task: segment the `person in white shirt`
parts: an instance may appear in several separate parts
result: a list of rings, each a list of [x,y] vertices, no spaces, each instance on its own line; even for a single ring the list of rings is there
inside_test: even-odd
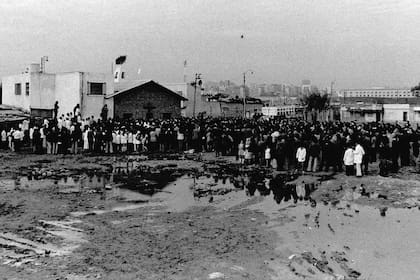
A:
[[[86,153],[89,149],[88,133],[90,129],[87,127],[85,131],[84,131],[82,135],[83,137],[83,149]]]
[[[117,148],[116,151],[120,153],[122,151],[121,140],[121,131],[118,130],[116,136],[116,144]]]
[[[29,133],[30,145],[33,150],[34,148],[33,141],[33,137],[34,129],[32,126],[30,129],[29,127]]]
[[[1,149],[6,149],[7,146],[6,142],[7,144],[7,132],[3,129],[1,132]]]
[[[354,174],[354,151],[351,145],[349,144],[344,154],[343,160],[345,167],[345,172],[347,176],[350,176]]]
[[[266,166],[269,167],[270,167],[271,159],[271,150],[269,146],[267,146],[265,150],[265,156]]]
[[[14,150],[14,151],[18,152],[20,149],[23,137],[23,132],[20,131],[22,130],[15,130],[13,133]]]
[[[137,131],[133,136],[133,142],[134,148],[134,152],[139,152],[141,141],[140,142],[141,136],[140,131]]]
[[[127,147],[128,153],[132,153],[134,149],[134,141],[133,137],[134,137],[132,132],[130,130],[127,135]]]
[[[363,148],[360,144],[361,143],[356,142],[356,145],[354,153],[354,162],[356,166],[356,176],[358,177],[362,177],[361,166],[365,152]]]
[[[182,131],[178,130],[177,135],[178,147],[178,151],[181,152],[184,150],[184,133]]]
[[[128,137],[127,131],[123,131],[123,133],[121,135],[121,152],[125,153],[127,151]]]
[[[67,117],[64,123],[64,126],[68,129],[70,129],[72,124],[71,120],[68,118]]]
[[[43,127],[40,128],[40,133],[42,144],[42,148],[44,153],[47,147],[47,144],[45,132],[45,128]]]
[[[304,174],[304,166],[306,158],[306,149],[303,144],[304,143],[300,143],[296,153],[297,165],[297,170]]]

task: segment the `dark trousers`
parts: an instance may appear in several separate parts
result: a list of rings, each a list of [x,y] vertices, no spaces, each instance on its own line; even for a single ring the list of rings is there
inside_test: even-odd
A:
[[[351,176],[354,175],[354,165],[345,165],[345,172],[347,176]]]

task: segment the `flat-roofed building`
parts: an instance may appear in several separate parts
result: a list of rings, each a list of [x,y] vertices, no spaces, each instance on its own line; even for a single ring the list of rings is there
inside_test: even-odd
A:
[[[344,98],[352,98],[356,97],[359,98],[411,98],[419,96],[417,91],[412,91],[408,88],[371,88],[369,89],[344,89],[340,91],[340,96]]]

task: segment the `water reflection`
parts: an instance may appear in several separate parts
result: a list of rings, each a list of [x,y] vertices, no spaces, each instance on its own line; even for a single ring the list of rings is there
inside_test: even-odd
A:
[[[101,195],[101,199],[120,198],[124,200],[133,200],[146,201],[148,196],[152,196],[163,191],[171,183],[177,183],[182,175],[194,176],[194,186],[199,185],[207,190],[212,189],[243,190],[246,196],[272,196],[276,203],[292,201],[296,203],[303,200],[311,200],[310,195],[316,188],[315,184],[296,180],[298,176],[287,174],[277,174],[273,176],[262,170],[239,171],[238,169],[215,169],[202,173],[194,173],[190,170],[181,170],[175,166],[162,166],[155,168],[144,166],[135,161],[116,163],[110,173],[98,175],[94,174],[84,174],[64,177],[60,179],[40,179],[36,176],[30,175],[13,180],[0,180],[0,189],[7,190],[22,188],[32,190],[47,188],[54,186],[60,194],[73,193],[95,192]],[[203,192],[208,194],[219,193],[211,191]],[[195,195],[192,190],[191,196]],[[185,183],[183,180],[178,183]]]

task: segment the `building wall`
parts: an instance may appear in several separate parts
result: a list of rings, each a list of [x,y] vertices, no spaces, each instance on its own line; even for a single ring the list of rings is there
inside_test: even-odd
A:
[[[60,73],[56,74],[55,85],[56,85],[55,92],[55,98],[54,102],[58,101],[59,110],[58,113],[60,115],[64,114],[65,115],[68,113],[73,112],[73,109],[76,105],[81,103],[81,93],[80,89],[81,85],[81,72],[72,72],[70,73]]]
[[[239,103],[232,103],[220,102],[221,116],[224,117],[242,117],[243,115],[243,104]],[[256,114],[261,114],[262,108],[262,104],[246,104],[246,110],[245,108],[247,118],[253,117]]]
[[[415,94],[409,89],[346,89],[340,91],[340,95],[343,97],[349,97],[347,98],[356,97],[366,97],[389,98],[410,98],[415,97]]]
[[[283,105],[283,106],[263,107],[262,107],[261,111],[263,115],[268,116],[278,116],[295,117],[299,116],[303,109],[301,106],[289,105]]]
[[[83,84],[81,89],[82,95],[82,117],[84,118],[93,116],[96,119],[100,117],[100,114],[105,103],[109,104],[108,105],[108,117],[113,117],[114,112],[113,108],[112,99],[105,101],[105,96],[110,95],[114,93],[114,87],[113,76],[110,74],[100,73],[96,73],[84,72],[82,75]],[[105,83],[105,95],[95,95],[89,94],[88,87],[88,83]]]
[[[32,87],[30,85],[30,92],[29,96],[25,94],[25,83],[30,83],[30,73],[21,74],[4,77],[2,79],[2,104],[10,105],[23,108],[23,109],[28,110],[30,109],[31,101],[30,103],[31,95],[31,91]],[[21,83],[21,94],[16,96],[15,92],[15,84]]]
[[[184,97],[190,100],[185,101],[181,101],[181,115],[184,117],[188,117],[192,116],[193,112],[192,111],[191,104],[189,102],[192,97],[193,99],[194,91],[194,87],[189,84],[190,83],[186,83],[182,82],[184,83],[171,83],[161,84],[164,86]]]
[[[163,92],[158,89],[152,88],[136,89],[114,96],[114,115],[123,118],[125,114],[132,114],[132,117],[138,119],[146,119],[147,110],[143,107],[149,103],[155,107],[152,111],[153,115],[153,118],[162,118],[166,112],[167,113],[171,114],[171,117],[180,117],[181,115],[180,99],[173,95]]]
[[[376,113],[370,113],[359,111],[354,111],[342,110],[341,113],[340,120],[346,122],[353,122],[351,121],[360,122],[375,122],[376,120]]]
[[[403,121],[404,112],[405,112],[407,116],[407,120],[410,121],[410,105],[408,104],[385,104],[383,105],[384,111],[384,121],[387,122]]]
[[[409,109],[411,109],[410,122],[419,123],[420,123],[420,107],[418,106],[413,106]]]
[[[22,74],[4,77],[2,78],[3,90],[3,103],[14,106],[21,107],[26,110],[34,109],[41,110],[53,110],[55,101],[58,101],[59,111],[59,115],[65,114],[72,112],[76,104],[80,104],[83,118],[93,116],[98,119],[102,108],[105,103],[105,95],[111,95],[114,91],[113,78],[111,74],[74,72],[53,74],[36,72]],[[87,88],[89,82],[106,83],[105,87],[106,91],[104,95],[89,95]],[[21,95],[15,95],[15,83],[21,83]],[[113,111],[112,100],[108,100],[109,108],[109,116],[113,117]],[[29,82],[29,95],[25,95],[25,83]]]
[[[192,117],[194,113],[194,87],[189,83],[175,83],[171,84],[162,84],[166,87],[188,99],[185,101],[181,101],[182,112],[182,116],[187,117]],[[195,112],[197,116],[201,113],[208,112],[209,110],[213,111],[215,109],[213,104],[208,104],[207,100],[208,96],[203,95],[201,89],[197,85],[195,96],[196,100],[195,101]]]

